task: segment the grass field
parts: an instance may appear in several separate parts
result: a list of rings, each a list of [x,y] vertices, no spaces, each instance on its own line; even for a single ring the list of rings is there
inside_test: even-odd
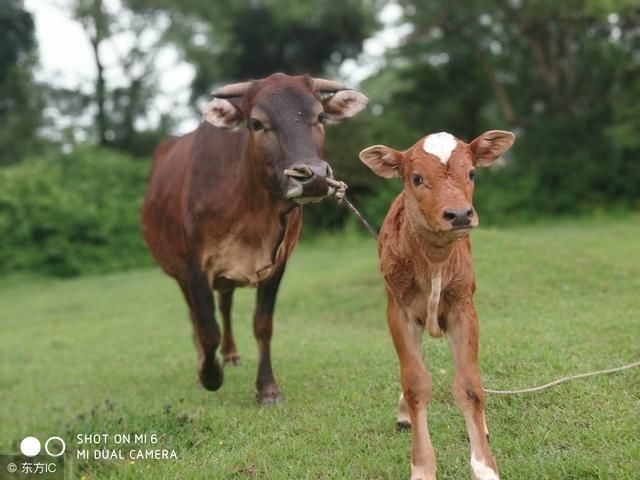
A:
[[[176,449],[179,460],[149,460],[71,461],[78,478],[167,479],[408,479],[410,434],[395,431],[395,409],[399,392],[397,360],[386,328],[383,289],[373,240],[352,237],[322,238],[300,245],[285,276],[276,312],[273,354],[275,373],[286,399],[285,405],[259,409],[254,402],[256,350],[251,327],[254,290],[237,290],[233,321],[243,365],[226,369],[223,389],[211,394],[195,385],[195,353],[185,306],[175,283],[156,269],[69,280],[13,277],[0,281],[0,452],[16,451],[22,437],[62,435],[74,456],[77,433],[157,433],[159,448]],[[640,218],[551,224],[495,230],[483,228],[474,233],[474,259],[479,287],[475,297],[481,324],[481,368],[486,388],[516,388],[540,384],[566,374],[616,366],[640,359]],[[487,396],[486,409],[494,453],[504,479],[640,479],[640,368],[611,375],[576,381],[542,393],[513,397]],[[440,479],[470,479],[468,446],[464,424],[450,393],[452,366],[446,341],[425,338],[423,350],[435,384],[429,419]]]

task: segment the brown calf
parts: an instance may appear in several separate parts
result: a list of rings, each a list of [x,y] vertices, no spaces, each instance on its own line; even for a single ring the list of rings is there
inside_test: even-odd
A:
[[[447,336],[451,348],[456,370],[453,386],[453,395],[464,416],[470,441],[472,478],[479,480],[498,480],[497,467],[488,444],[488,435],[483,408],[484,398],[478,367],[478,321],[473,301],[475,278],[471,260],[470,230],[478,225],[478,217],[472,206],[475,173],[473,167],[490,165],[512,146],[515,138],[511,132],[489,131],[467,144],[444,132],[426,136],[404,153],[378,144],[360,152],[360,159],[377,174],[386,178],[401,177],[405,188],[393,202],[382,227],[379,239],[380,266],[384,276],[388,303],[387,317],[389,327],[400,362],[402,392],[399,403],[398,425],[411,427],[413,437],[411,479],[431,480],[436,478],[436,464],[427,426],[426,406],[431,397],[431,379],[423,363],[421,345],[422,333],[426,328],[432,337]]]

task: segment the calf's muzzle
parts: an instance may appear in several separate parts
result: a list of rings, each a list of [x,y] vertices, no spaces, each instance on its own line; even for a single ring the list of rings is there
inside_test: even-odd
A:
[[[443,218],[451,224],[453,228],[458,228],[471,226],[473,216],[474,212],[472,207],[467,207],[460,209],[446,209],[443,214]]]

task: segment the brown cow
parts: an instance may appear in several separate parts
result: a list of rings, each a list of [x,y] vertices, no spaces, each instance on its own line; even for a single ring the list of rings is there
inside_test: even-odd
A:
[[[301,204],[318,200],[333,192],[325,180],[333,176],[329,166],[323,159],[324,121],[336,122],[354,115],[367,105],[367,97],[335,82],[303,76],[275,74],[265,79],[226,86],[214,93],[214,99],[203,107],[204,120],[193,133],[161,143],[156,152],[142,211],[143,234],[148,248],[163,269],[178,282],[189,306],[198,354],[198,375],[201,383],[207,390],[217,390],[223,383],[223,371],[216,358],[216,350],[222,337],[215,317],[212,289],[217,290],[224,329],[221,348],[224,363],[235,363],[239,360],[231,328],[231,307],[234,288],[247,285],[257,287],[257,303],[254,318],[254,331],[259,350],[259,363],[256,385],[258,403],[266,404],[281,400],[281,394],[273,375],[270,356],[273,311],[277,292],[287,261],[301,233]]]
[[[436,478],[436,464],[427,426],[426,406],[431,396],[431,380],[422,360],[421,338],[426,328],[433,337],[446,336],[450,343],[456,370],[453,386],[453,395],[465,418],[471,447],[472,478],[479,480],[498,480],[497,467],[488,444],[488,435],[483,408],[484,398],[478,367],[478,321],[473,301],[475,278],[471,260],[469,231],[478,225],[478,217],[472,206],[475,173],[473,167],[490,165],[512,146],[515,138],[511,132],[489,131],[467,144],[444,132],[426,136],[404,153],[378,144],[360,152],[360,159],[377,174],[386,178],[401,177],[405,188],[393,202],[382,227],[379,239],[380,266],[384,277],[388,302],[387,317],[389,327],[400,362],[402,392],[399,403],[398,426],[411,428],[413,437],[411,479],[431,480]]]

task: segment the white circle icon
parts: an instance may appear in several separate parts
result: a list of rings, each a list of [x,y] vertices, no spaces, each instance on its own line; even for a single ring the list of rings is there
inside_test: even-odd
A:
[[[29,436],[24,438],[20,444],[20,449],[23,455],[29,457],[33,457],[39,454],[41,450],[41,445],[40,441],[36,438],[32,436]]]
[[[64,454],[66,449],[66,445],[63,439],[57,436],[52,436],[46,441],[45,446],[45,450],[48,455],[52,457],[58,457]],[[52,452],[49,448],[51,441],[55,441],[59,442],[59,451]]]

